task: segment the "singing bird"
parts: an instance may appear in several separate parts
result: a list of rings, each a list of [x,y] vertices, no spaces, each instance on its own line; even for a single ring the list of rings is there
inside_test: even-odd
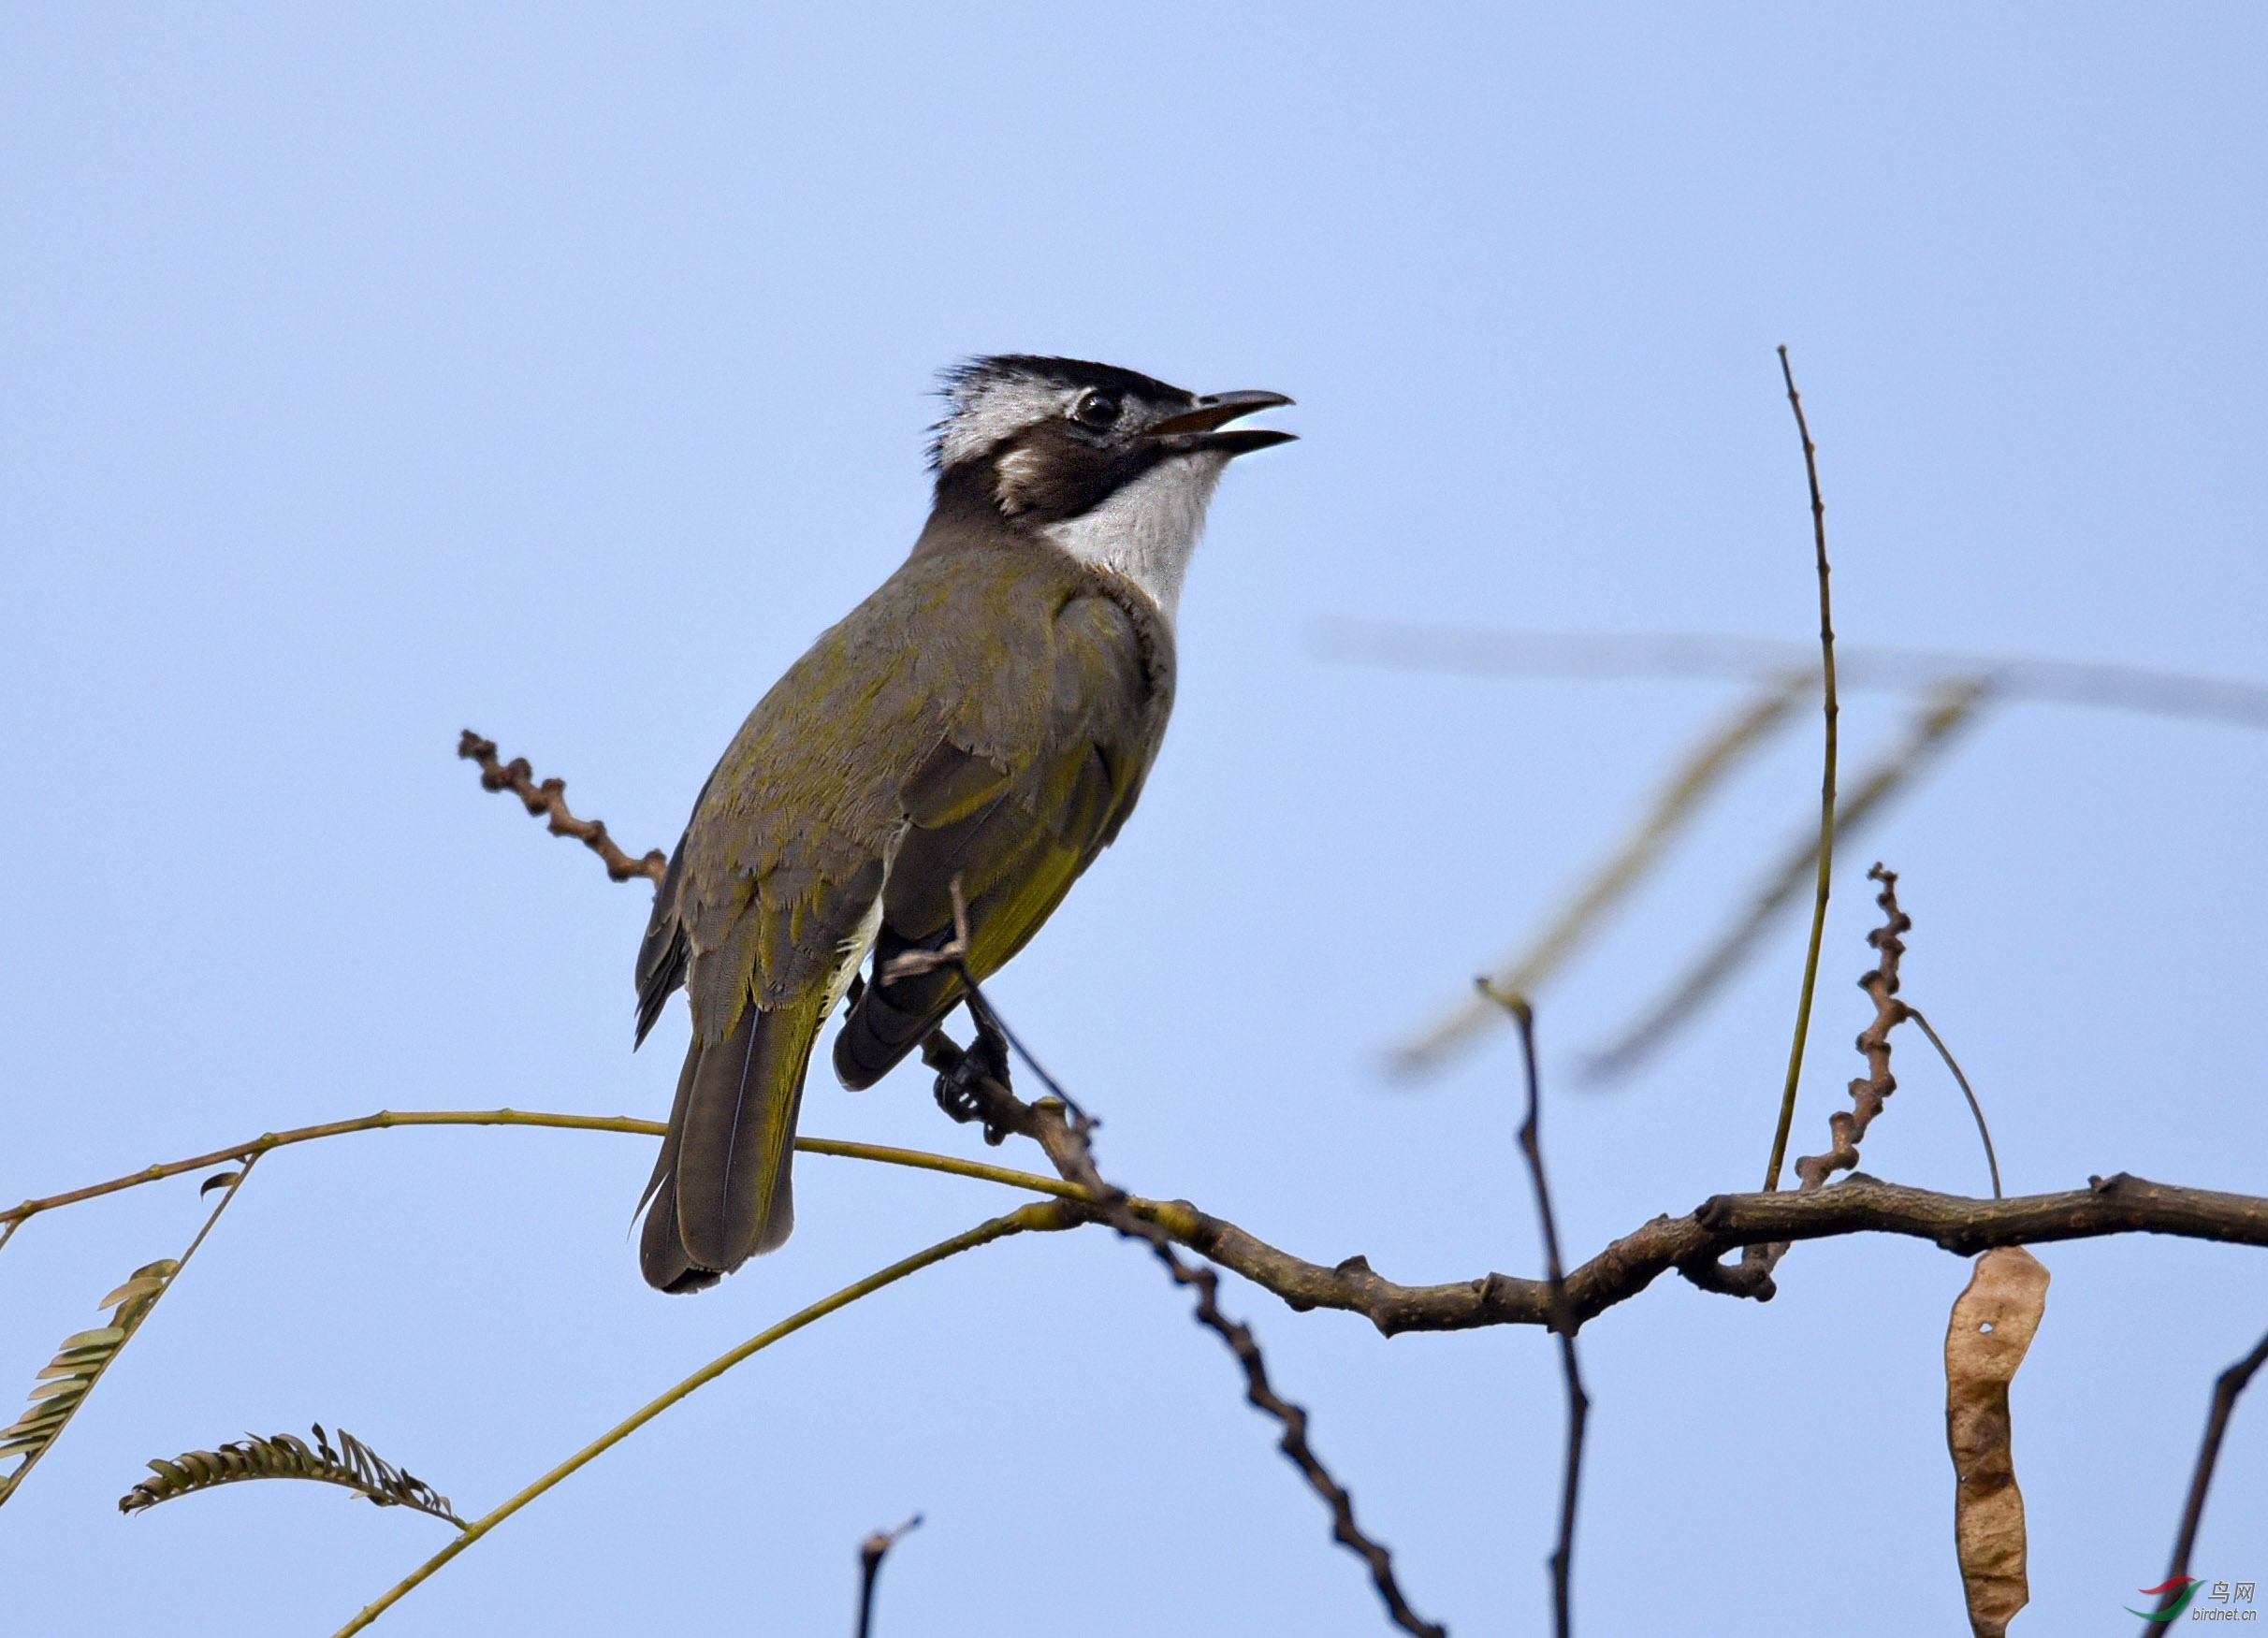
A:
[[[930,458],[937,478],[931,516],[902,567],[791,667],[754,708],[710,776],[668,864],[636,964],[640,1043],[676,988],[687,989],[693,1032],[647,1199],[640,1257],[646,1281],[665,1292],[697,1291],[787,1239],[793,1225],[791,1158],[806,1073],[817,1036],[837,1005],[852,1000],[833,1051],[837,1078],[854,1091],[878,1081],[965,999],[963,970],[979,984],[1024,947],[1131,813],[1159,747],[1173,698],[1175,605],[1215,486],[1229,460],[1294,435],[1228,423],[1291,399],[1260,390],[1199,396],[1123,368],[1050,356],[979,357],[947,373]],[[955,891],[966,904],[968,944],[958,964],[891,964],[910,951],[943,951],[955,935]]]

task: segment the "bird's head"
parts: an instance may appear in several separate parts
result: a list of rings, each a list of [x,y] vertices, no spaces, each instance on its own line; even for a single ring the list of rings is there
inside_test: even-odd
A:
[[[1087,513],[1163,464],[1179,461],[1213,479],[1233,456],[1291,441],[1295,435],[1272,428],[1229,428],[1227,424],[1263,409],[1290,404],[1287,396],[1260,390],[1198,395],[1132,370],[1082,360],[1013,355],[973,359],[947,373],[942,389],[949,410],[935,428],[930,458],[941,489],[978,478],[999,514],[1037,529]]]
[[[1017,534],[1041,537],[1078,558],[1108,568],[1133,581],[1170,617],[1214,487],[1229,459],[1293,440],[1294,434],[1275,429],[1230,428],[1228,422],[1293,401],[1281,393],[1248,390],[1200,396],[1129,370],[1067,358],[1012,355],[973,359],[947,373],[942,390],[949,406],[930,447],[940,515],[979,507]]]

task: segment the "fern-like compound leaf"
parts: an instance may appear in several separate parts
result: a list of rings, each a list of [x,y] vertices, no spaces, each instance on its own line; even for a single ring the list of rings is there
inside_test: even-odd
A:
[[[160,1296],[180,1265],[170,1257],[144,1266],[97,1305],[114,1312],[109,1325],[65,1338],[50,1365],[38,1372],[27,1407],[15,1422],[0,1429],[0,1464],[20,1457],[0,1479],[0,1504],[4,1504],[24,1474],[52,1444],[94,1384]]]
[[[288,1433],[227,1442],[213,1450],[186,1452],[169,1460],[151,1460],[152,1477],[139,1482],[118,1502],[122,1513],[137,1513],[179,1496],[251,1479],[302,1479],[332,1484],[354,1491],[379,1506],[406,1506],[466,1529],[466,1522],[455,1514],[448,1499],[405,1471],[388,1462],[345,1430],[339,1430],[336,1449],[320,1423],[314,1425],[314,1444]]]

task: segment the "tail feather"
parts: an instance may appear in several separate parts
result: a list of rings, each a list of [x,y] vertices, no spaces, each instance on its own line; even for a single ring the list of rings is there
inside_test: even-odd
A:
[[[705,1289],[721,1277],[714,1271],[698,1268],[687,1254],[678,1228],[674,1170],[679,1151],[685,1114],[701,1054],[697,1040],[688,1053],[675,1095],[667,1131],[653,1172],[638,1205],[647,1213],[641,1237],[640,1256],[642,1272],[650,1286],[666,1292],[680,1293]]]
[[[793,1222],[791,1163],[803,1081],[819,1021],[811,1005],[762,1010],[750,1003],[723,1039],[691,1044],[665,1141],[647,1192],[652,1198],[641,1242],[641,1267],[649,1284],[670,1291],[702,1289],[756,1254],[775,1250],[790,1237]]]

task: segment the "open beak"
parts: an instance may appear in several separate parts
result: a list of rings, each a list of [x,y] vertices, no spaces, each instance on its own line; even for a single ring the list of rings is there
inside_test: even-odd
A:
[[[1294,441],[1297,435],[1273,428],[1226,428],[1226,424],[1265,409],[1293,404],[1294,400],[1283,394],[1261,390],[1243,390],[1199,397],[1191,409],[1152,426],[1144,434],[1145,439],[1175,453],[1218,451],[1232,457]]]

